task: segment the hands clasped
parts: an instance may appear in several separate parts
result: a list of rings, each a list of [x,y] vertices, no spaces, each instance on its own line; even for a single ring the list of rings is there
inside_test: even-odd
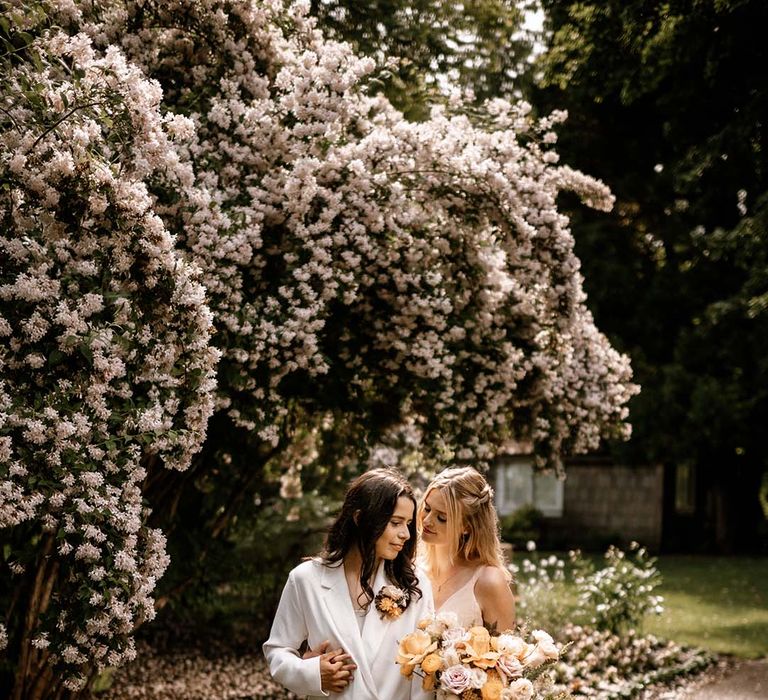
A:
[[[353,673],[357,668],[350,655],[341,648],[329,650],[330,640],[325,640],[314,650],[309,650],[303,655],[304,659],[320,656],[320,663],[321,685],[323,691],[340,693],[344,691],[347,686],[354,678]]]

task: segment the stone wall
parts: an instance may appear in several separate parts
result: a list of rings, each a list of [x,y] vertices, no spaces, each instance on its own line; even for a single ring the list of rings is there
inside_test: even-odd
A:
[[[663,503],[663,467],[659,465],[637,466],[630,467],[608,464],[573,463],[566,466],[562,517],[546,519],[546,538],[551,546],[566,547],[601,547],[611,542],[624,543],[634,540],[656,551],[661,543]]]

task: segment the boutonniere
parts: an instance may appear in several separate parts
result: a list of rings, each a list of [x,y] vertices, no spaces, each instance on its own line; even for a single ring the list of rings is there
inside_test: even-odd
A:
[[[385,585],[380,590],[375,597],[374,602],[377,610],[382,618],[393,619],[397,619],[407,607],[408,603],[408,598],[405,592],[399,588],[391,585]]]

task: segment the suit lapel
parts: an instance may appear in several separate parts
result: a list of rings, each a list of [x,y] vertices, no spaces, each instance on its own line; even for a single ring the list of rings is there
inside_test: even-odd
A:
[[[372,601],[366,615],[362,631],[362,639],[368,659],[371,661],[376,658],[378,652],[379,652],[383,637],[389,626],[389,622],[383,618]],[[375,576],[372,588],[374,596],[380,591],[382,587],[388,584],[384,571],[384,565],[382,561]]]
[[[355,676],[365,685],[370,697],[377,698],[376,685],[372,677],[369,660],[369,655],[360,633],[345,577],[343,565],[333,567],[324,567],[321,583],[326,592],[323,598],[328,614],[328,618],[336,629],[339,642],[346,652],[351,655],[358,668]],[[370,617],[371,612],[374,608],[373,603],[366,617]]]

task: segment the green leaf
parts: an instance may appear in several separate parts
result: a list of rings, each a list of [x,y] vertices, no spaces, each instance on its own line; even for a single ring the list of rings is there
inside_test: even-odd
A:
[[[88,362],[91,366],[93,363],[93,352],[89,346],[83,344],[78,347],[79,351]]]

